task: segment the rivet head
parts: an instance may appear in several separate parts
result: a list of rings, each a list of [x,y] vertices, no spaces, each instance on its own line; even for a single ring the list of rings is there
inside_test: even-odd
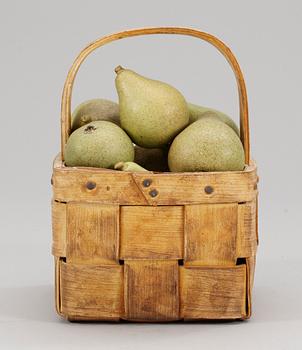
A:
[[[214,190],[212,186],[205,186],[204,190],[206,194],[210,194],[213,193]]]
[[[151,185],[152,181],[151,179],[147,179],[143,180],[143,186],[145,187],[149,187]]]
[[[96,183],[91,181],[88,181],[86,184],[86,188],[90,190],[92,190],[96,188]]]
[[[149,194],[152,198],[156,197],[158,195],[158,191],[155,189],[154,189],[150,191]]]

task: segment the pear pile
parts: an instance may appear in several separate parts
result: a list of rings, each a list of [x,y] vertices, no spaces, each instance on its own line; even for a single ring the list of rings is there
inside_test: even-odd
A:
[[[116,75],[115,84],[120,104],[104,99],[92,99],[84,102],[75,109],[72,116],[71,134],[67,142],[65,152],[65,164],[72,167],[76,166],[97,167],[136,172],[153,171],[161,172],[240,171],[244,169],[244,150],[240,139],[237,125],[229,116],[217,110],[210,108],[188,103],[180,92],[169,84],[160,81],[147,78],[131,70],[119,66],[115,69]]]

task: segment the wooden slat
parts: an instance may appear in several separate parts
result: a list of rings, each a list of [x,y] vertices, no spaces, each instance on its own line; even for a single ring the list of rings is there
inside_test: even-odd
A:
[[[206,203],[227,203],[247,201],[255,198],[256,192],[254,185],[257,179],[255,169],[252,165],[246,171],[240,172],[212,172],[202,173],[163,173],[155,174],[137,173],[133,174],[137,184],[141,186],[141,189],[150,204],[155,205],[176,205]],[[152,180],[151,185],[147,188],[141,185],[146,178]],[[205,188],[209,186],[213,187],[213,192],[210,194],[206,193]],[[151,190],[155,190],[159,193],[154,197],[150,196]]]
[[[238,203],[233,204],[217,204],[189,205],[185,206],[185,264],[196,265],[236,265],[236,245],[237,223],[237,213]]]
[[[250,257],[255,255],[257,250],[257,230],[256,219],[257,221],[256,214],[256,201],[251,201],[253,202],[248,202],[243,204],[239,204],[238,209],[238,224],[237,247],[237,257]]]
[[[239,265],[232,267],[199,267],[195,266],[187,267],[181,267],[181,315],[185,320],[202,319],[233,319],[246,317],[246,265]]]
[[[66,204],[57,202],[52,200],[52,232],[53,236],[52,247],[52,255],[59,257],[66,257]]]
[[[118,263],[119,235],[119,206],[115,205],[108,206],[104,206],[92,203],[67,203],[67,235],[68,239],[67,246],[67,261],[71,263],[81,263],[94,265],[99,264],[114,264]]]
[[[156,207],[146,206],[126,206],[121,208],[121,246],[120,259],[183,259],[183,206]]]
[[[81,201],[98,202],[104,204],[137,205],[175,205],[209,203],[226,203],[252,201],[257,196],[257,191],[254,186],[257,181],[256,169],[255,165],[248,166],[244,171],[197,173],[135,173],[115,171],[106,169],[90,168],[76,168],[66,167],[58,161],[54,162],[53,184],[54,197],[56,200],[68,202],[73,201]],[[86,189],[86,183],[90,181],[95,182],[96,186],[93,190]],[[212,193],[206,193],[205,187],[210,186],[214,189]],[[146,186],[143,184],[146,179],[150,180],[150,185]]]
[[[135,321],[164,321],[177,320],[179,317],[179,298],[178,283],[179,279],[178,272],[178,263],[175,261],[143,261],[125,261],[125,319]]]
[[[123,270],[122,266],[94,266],[67,264],[61,261],[61,267],[62,313],[71,319],[112,320],[117,320],[123,314],[123,304],[122,300],[123,292]]]

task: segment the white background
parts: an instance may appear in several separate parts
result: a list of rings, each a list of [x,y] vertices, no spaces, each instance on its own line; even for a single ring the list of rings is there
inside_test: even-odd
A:
[[[302,349],[302,318],[301,225],[301,133],[302,29],[300,1],[219,1],[215,0],[207,1],[99,1],[1,1],[0,22],[0,84],[1,118],[0,151],[1,160],[0,225],[1,242],[0,267],[0,349],[7,349],[222,349]],[[254,291],[253,316],[248,322],[153,325],[142,324],[72,324],[60,319],[54,312],[53,275],[53,261],[51,255],[50,184],[52,160],[59,150],[60,96],[67,72],[74,58],[85,45],[101,36],[128,28],[154,26],[187,26],[212,33],[227,43],[238,59],[246,79],[249,98],[252,154],[259,167],[260,185],[260,239]],[[114,66],[121,64],[150,77],[168,82],[182,91],[188,101],[221,109],[231,115],[238,121],[238,99],[233,74],[223,58],[209,45],[192,38],[173,36],[156,36],[135,38],[113,43],[99,50],[87,60],[80,71],[75,85],[73,105],[92,97],[117,98],[114,86]]]

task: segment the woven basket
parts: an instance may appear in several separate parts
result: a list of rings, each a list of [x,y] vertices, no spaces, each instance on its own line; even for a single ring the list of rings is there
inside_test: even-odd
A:
[[[231,51],[219,40],[210,34],[186,28],[150,28],[125,31],[102,38],[87,46],[79,55],[70,69],[64,88],[62,100],[62,145],[61,152],[54,161],[52,181],[53,189],[52,211],[53,233],[52,253],[55,257],[56,312],[70,320],[124,320],[149,322],[162,321],[213,319],[245,319],[251,316],[251,295],[255,264],[255,256],[258,242],[257,227],[257,177],[255,164],[250,160],[247,94],[243,77],[239,66]],[[177,34],[193,36],[208,42],[218,49],[225,57],[234,71],[238,86],[240,105],[240,133],[245,152],[246,168],[242,171],[194,173],[132,173],[103,169],[79,167],[65,167],[64,162],[64,148],[70,133],[72,88],[78,69],[86,57],[97,48],[114,40],[147,34]]]

